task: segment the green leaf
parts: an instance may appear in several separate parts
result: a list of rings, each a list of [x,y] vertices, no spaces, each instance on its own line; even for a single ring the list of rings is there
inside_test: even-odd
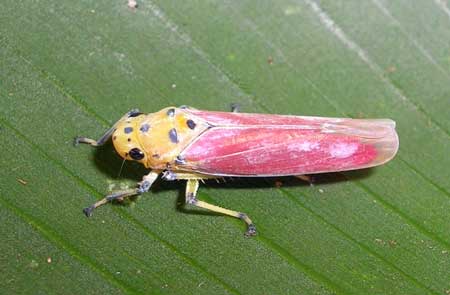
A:
[[[445,1],[357,1],[175,1],[139,1],[136,10],[128,7],[126,1],[4,0],[0,6],[0,134],[1,138],[0,205],[0,294],[100,294],[144,293],[153,294],[450,294],[450,139],[450,8]],[[88,220],[80,210],[114,189],[133,186],[146,171],[140,166],[126,163],[121,177],[117,177],[122,163],[111,145],[95,150],[87,146],[72,147],[74,135],[97,137],[126,111],[136,107],[150,113],[170,105],[190,105],[200,109],[227,111],[232,102],[240,103],[243,112],[328,116],[383,117],[395,119],[400,139],[400,152],[389,164],[369,170],[317,176],[317,184],[310,186],[292,178],[272,179],[237,179],[218,184],[209,181],[201,187],[199,198],[221,206],[245,212],[254,219],[260,234],[252,239],[243,238],[244,224],[231,218],[182,207],[184,183],[158,183],[153,191],[129,203],[103,206]]]

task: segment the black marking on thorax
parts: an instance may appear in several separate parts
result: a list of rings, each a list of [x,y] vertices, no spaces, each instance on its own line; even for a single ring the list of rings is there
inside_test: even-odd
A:
[[[169,134],[168,132],[170,141],[174,143],[178,143],[179,141],[178,142],[178,137],[177,132],[175,128],[171,128],[173,129],[170,129]]]
[[[140,131],[144,133],[148,131],[150,129],[150,125],[147,123],[145,123],[141,125],[140,130]]]
[[[192,120],[190,119],[189,118],[186,122],[187,126],[192,130],[194,130],[197,124]]]

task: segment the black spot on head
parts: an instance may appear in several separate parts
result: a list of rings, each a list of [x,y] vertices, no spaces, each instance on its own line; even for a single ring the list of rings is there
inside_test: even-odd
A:
[[[177,132],[175,128],[172,128],[169,132],[169,137],[171,141],[171,142],[176,143],[178,143],[178,139]]]
[[[133,128],[131,127],[125,127],[124,129],[124,133],[127,134],[131,133],[133,130]]]
[[[116,140],[117,137],[115,136],[113,136],[113,140]]]
[[[146,132],[150,129],[150,125],[146,123],[142,125],[141,124],[140,131],[142,132]]]
[[[167,113],[168,116],[173,117],[175,114],[175,110],[176,109],[172,108],[168,110]]]
[[[134,148],[129,151],[129,153],[130,157],[134,160],[139,160],[143,159],[145,155],[144,154],[141,150],[137,148]]]
[[[130,142],[131,142],[131,138],[128,138],[127,141]]]
[[[194,128],[195,130],[196,124],[193,120],[190,119],[186,121],[186,123],[189,128],[193,130]]]

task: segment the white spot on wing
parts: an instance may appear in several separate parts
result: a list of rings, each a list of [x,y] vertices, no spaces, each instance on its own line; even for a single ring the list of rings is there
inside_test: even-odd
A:
[[[288,150],[291,152],[297,152],[302,151],[307,152],[311,151],[320,147],[320,145],[318,142],[302,141],[304,142],[294,143],[296,144],[291,144],[288,146]],[[295,155],[291,155],[292,158],[296,158],[296,156]]]
[[[351,156],[355,153],[358,148],[357,144],[337,143],[338,144],[334,144],[330,147],[330,151],[329,151],[331,156],[337,158],[345,158]]]
[[[299,144],[299,150],[304,151],[310,151],[319,147],[319,143],[315,142],[310,142],[306,141]]]

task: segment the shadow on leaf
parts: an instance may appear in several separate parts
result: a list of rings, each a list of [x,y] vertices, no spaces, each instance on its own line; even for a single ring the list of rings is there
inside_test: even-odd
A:
[[[326,173],[310,175],[311,183],[293,176],[277,177],[223,177],[216,179],[207,180],[199,186],[201,191],[202,186],[215,189],[234,189],[251,189],[280,188],[297,187],[313,185],[318,185],[322,186],[347,181],[363,179],[370,176],[373,172],[372,169],[360,169],[362,170],[348,171],[344,173],[339,172],[335,173]],[[142,177],[150,171],[140,164],[133,161],[123,161],[121,157],[117,154],[109,140],[104,146],[96,147],[93,153],[95,164],[101,172],[118,181],[121,179],[130,180],[137,182],[141,181]],[[162,181],[158,179],[151,188],[151,193],[156,194],[161,191],[165,191],[178,190],[178,197],[175,206],[176,210],[189,214],[212,215],[222,215],[217,213],[207,211],[190,206],[185,206],[185,185],[184,181]],[[114,202],[117,205],[127,206],[132,202],[136,201],[139,196],[134,196],[122,201]]]

